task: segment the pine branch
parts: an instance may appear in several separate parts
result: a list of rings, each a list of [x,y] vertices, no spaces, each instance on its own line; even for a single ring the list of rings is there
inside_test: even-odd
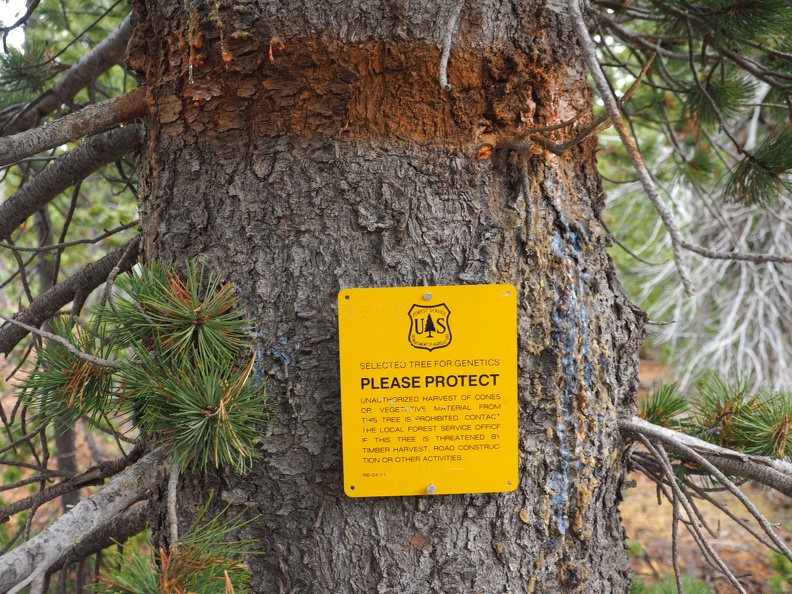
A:
[[[694,82],[700,93],[707,101],[712,112],[716,115],[722,131],[732,143],[736,150],[743,155],[748,155],[729,129],[727,121],[720,109],[709,92],[702,83],[695,62],[693,30],[689,19],[685,18],[684,22],[688,35],[688,60]]]
[[[0,166],[8,165],[38,153],[87,136],[91,136],[115,127],[145,114],[146,106],[145,90],[138,88],[124,95],[91,105],[40,127],[0,139]]]
[[[135,238],[125,245],[108,254],[98,261],[91,264],[75,275],[60,283],[37,298],[24,310],[17,313],[13,318],[30,326],[38,327],[64,306],[75,299],[84,299],[89,293],[104,283],[113,269],[118,265],[122,272],[131,269],[137,259],[139,238]],[[0,353],[7,355],[27,335],[29,331],[7,323],[0,328]],[[130,246],[134,246],[130,251]]]
[[[28,183],[14,193],[10,198],[0,205],[0,239],[7,237],[30,216],[37,212],[64,190],[80,181],[103,166],[115,162],[139,143],[142,135],[142,125],[130,125],[97,135],[82,143],[72,151],[60,157],[37,175]]]
[[[51,575],[60,570],[116,544],[121,543],[145,530],[148,515],[152,507],[149,500],[139,505],[136,505],[113,519],[107,524],[89,535],[79,544],[67,552],[47,570],[47,575]]]
[[[0,312],[0,318],[8,323],[34,334],[38,336],[57,343],[79,359],[92,364],[104,367],[115,368],[117,369],[121,367],[117,362],[92,356],[79,350],[66,339],[50,332],[39,329],[4,315]]]
[[[792,263],[792,257],[778,256],[767,254],[713,251],[694,244],[684,239],[679,228],[670,212],[661,199],[657,187],[635,142],[628,130],[604,73],[598,61],[595,47],[587,28],[577,0],[568,0],[568,4],[573,26],[577,34],[586,62],[602,98],[607,112],[617,131],[637,174],[644,191],[659,215],[669,235],[676,268],[685,291],[689,296],[695,293],[687,268],[682,261],[682,249],[713,259],[736,260],[745,260],[755,262],[767,262]]]
[[[88,486],[102,484],[106,478],[116,475],[135,462],[141,457],[142,452],[141,448],[133,448],[127,457],[101,463],[60,482],[23,499],[19,500],[0,509],[0,523],[4,523],[12,516],[22,511],[36,507],[63,495]]]
[[[22,247],[0,242],[0,248],[4,248],[21,252],[25,252],[42,253],[54,251],[60,251],[72,246],[77,245],[95,244],[122,231],[135,227],[139,225],[139,218],[129,223],[123,224],[111,229],[107,230],[96,236],[89,238],[60,243],[53,243],[38,247]]]
[[[717,63],[723,55],[758,79],[770,85],[787,96],[789,87],[782,80],[788,77],[784,73],[768,70],[752,62],[739,53],[731,50],[727,47],[711,45],[707,47],[717,50],[718,54],[699,52],[694,57],[694,62],[708,64]],[[663,37],[656,34],[651,35],[651,41],[646,37],[632,32],[618,24],[607,14],[595,10],[594,17],[618,38],[625,41],[632,48],[640,47],[657,52],[660,56],[674,60],[688,61],[689,57],[687,53],[677,52],[664,48],[657,41]],[[703,26],[702,21],[681,10],[673,10],[666,4],[663,9],[672,13],[674,19],[680,21],[688,21],[696,23],[699,27]],[[768,54],[783,58],[788,57],[786,53],[777,51],[756,42],[741,38],[739,40]],[[634,18],[642,20],[653,20],[652,14],[643,15],[635,14]],[[599,6],[608,7],[608,2],[596,2]],[[681,37],[675,37],[671,43],[681,41]],[[620,6],[618,10],[623,10],[624,6]]]
[[[634,140],[628,131],[617,104],[597,57],[596,50],[585,23],[578,0],[568,0],[569,13],[589,70],[602,97],[606,110],[632,162],[642,186],[663,221],[672,240],[672,248],[678,273],[686,292],[691,295],[695,292],[682,258],[681,246],[682,238],[680,232],[670,213],[661,200],[656,187]]]
[[[671,462],[662,444],[650,442],[644,435],[638,435],[640,440],[661,466],[665,475],[667,484],[671,487],[673,494],[671,499],[673,507],[672,542],[674,571],[679,589],[681,585],[681,573],[678,561],[678,522],[683,521],[705,557],[712,566],[722,572],[741,594],[748,594],[731,571],[709,542],[706,535],[702,532],[690,499],[687,493],[682,490],[675,476]],[[684,509],[688,519],[685,521],[680,512],[680,506]]]
[[[595,10],[594,14],[598,21],[615,34],[618,38],[626,41],[632,47],[642,47],[656,53],[660,56],[673,59],[682,60],[687,60],[688,57],[686,53],[676,52],[663,48],[660,44],[651,42],[639,35],[632,33],[618,24],[607,15]],[[709,61],[718,59],[716,55],[706,54],[705,58]],[[697,60],[701,60],[703,56],[697,56]],[[651,37],[655,39],[656,35]]]
[[[694,506],[691,494],[683,489],[665,450],[672,451],[688,462],[695,464],[723,489],[730,492],[755,519],[767,538],[759,536],[760,542],[769,543],[772,549],[792,561],[792,552],[770,523],[752,502],[724,472],[758,481],[788,495],[792,482],[792,464],[773,459],[745,455],[706,443],[689,436],[658,427],[637,418],[619,421],[620,429],[626,430],[642,443],[661,467],[662,477],[655,476],[657,469],[650,469],[647,475],[660,484],[667,485],[673,490],[674,522],[682,519],[706,559],[725,574],[740,593],[745,591],[700,530],[697,511]],[[684,506],[688,515],[688,521],[678,517],[678,501]],[[777,475],[772,481],[766,480],[769,465]],[[668,492],[663,488],[664,495],[668,498]],[[749,472],[739,472],[748,468]],[[735,472],[735,460],[738,468]]]
[[[787,264],[792,263],[792,256],[781,256],[763,253],[741,252],[723,252],[711,250],[697,245],[685,240],[681,240],[679,244],[682,248],[710,259],[724,260],[745,261],[760,263],[770,262]]]
[[[792,463],[781,460],[765,457],[745,454],[715,445],[677,431],[654,425],[638,417],[627,419],[620,419],[618,423],[621,430],[634,435],[642,435],[662,442],[667,450],[685,457],[691,450],[722,471],[732,475],[752,480],[774,489],[792,498]]]
[[[162,464],[165,454],[163,448],[157,448],[115,477],[102,489],[91,497],[84,499],[69,512],[59,518],[48,529],[22,544],[0,558],[0,592],[14,594],[20,591],[35,579],[46,574],[47,570],[59,560],[64,551],[70,550],[110,522],[161,483],[164,473]]]
[[[124,20],[119,27],[63,74],[57,83],[49,91],[18,113],[6,134],[15,134],[35,127],[41,118],[57,110],[64,104],[70,104],[77,93],[82,89],[88,86],[111,67],[122,62],[133,29],[130,14]]]

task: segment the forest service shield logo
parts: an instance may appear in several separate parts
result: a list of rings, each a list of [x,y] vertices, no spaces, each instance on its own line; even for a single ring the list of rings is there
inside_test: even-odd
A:
[[[448,346],[452,338],[449,322],[450,312],[447,306],[443,304],[427,306],[415,304],[410,308],[408,315],[410,319],[409,342],[413,347],[430,351]]]

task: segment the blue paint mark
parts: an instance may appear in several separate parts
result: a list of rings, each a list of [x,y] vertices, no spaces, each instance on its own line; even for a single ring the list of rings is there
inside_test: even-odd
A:
[[[266,370],[264,367],[264,358],[261,350],[259,348],[256,353],[252,370],[252,374],[254,385],[258,385],[264,382],[267,374]]]
[[[551,244],[551,249],[555,257],[560,259],[564,259],[564,252],[562,248],[563,244],[560,235],[556,232],[553,236]]]
[[[593,368],[590,351],[591,333],[589,326],[591,320],[587,307],[587,282],[590,275],[580,261],[580,251],[579,234],[567,228],[565,238],[557,230],[553,235],[551,247],[554,256],[561,261],[562,276],[554,288],[556,306],[553,312],[553,343],[560,356],[562,380],[559,397],[559,408],[556,427],[559,443],[559,460],[548,481],[550,489],[555,493],[551,500],[556,528],[561,538],[565,535],[568,527],[567,512],[569,501],[570,472],[580,469],[580,462],[572,458],[577,445],[577,437],[580,421],[573,411],[581,409],[580,402],[590,400],[593,395]]]
[[[287,365],[292,362],[292,358],[287,352],[279,350],[272,348],[270,348],[268,352],[271,356],[278,360],[281,363]]]

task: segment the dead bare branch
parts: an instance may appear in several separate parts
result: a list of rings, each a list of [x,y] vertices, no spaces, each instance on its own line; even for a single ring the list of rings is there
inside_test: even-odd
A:
[[[447,23],[443,39],[441,57],[439,67],[439,74],[438,78],[440,86],[444,91],[448,92],[452,89],[447,80],[447,66],[449,58],[453,35],[456,28],[456,24],[464,5],[464,0],[459,0],[456,6],[453,7]]]
[[[108,254],[98,261],[91,264],[77,274],[62,282],[38,297],[25,309],[15,314],[14,319],[30,326],[37,327],[71,301],[77,299],[83,300],[92,291],[105,282],[114,267],[118,266],[122,272],[129,270],[137,260],[138,252],[138,238],[134,238],[127,244]],[[23,328],[7,323],[0,328],[0,352],[7,355],[29,332]],[[126,252],[127,257],[122,259]],[[130,245],[136,246],[130,249]]]
[[[70,550],[127,510],[133,504],[143,498],[163,480],[164,471],[162,465],[165,454],[163,448],[157,448],[115,477],[102,489],[91,497],[82,500],[69,512],[59,518],[45,531],[35,536],[0,558],[0,592],[14,594],[48,571],[60,558],[64,551]]]
[[[78,111],[39,127],[0,139],[0,166],[8,165],[48,149],[111,129],[145,114],[146,110],[145,89],[138,88],[125,95],[90,105]]]
[[[77,183],[91,173],[104,166],[120,159],[122,155],[131,150],[141,139],[142,127],[138,125],[130,125],[95,136],[82,143],[72,151],[60,157],[13,194],[0,207],[0,238],[7,237],[30,216],[37,212],[64,190]]]
[[[168,520],[170,552],[172,554],[178,554],[179,546],[178,516],[177,507],[178,484],[179,474],[179,465],[175,460],[170,462],[169,477],[167,488],[167,503],[166,507]]]

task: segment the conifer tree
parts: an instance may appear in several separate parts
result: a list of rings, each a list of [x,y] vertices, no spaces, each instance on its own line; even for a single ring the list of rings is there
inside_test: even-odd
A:
[[[430,339],[432,336],[432,332],[435,332],[436,330],[434,323],[432,319],[431,314],[427,315],[424,329]]]
[[[790,348],[789,292],[792,258],[786,226],[792,188],[792,5],[785,0],[506,2],[499,12],[491,3],[317,2],[286,19],[286,0],[265,6],[213,2],[120,4],[40,0],[0,30],[1,286],[4,292],[0,352],[11,355],[19,389],[14,403],[0,408],[2,464],[19,476],[13,487],[37,486],[37,492],[1,507],[0,519],[16,518],[14,533],[0,541],[0,591],[46,592],[52,575],[141,532],[152,519],[151,556],[140,556],[100,581],[105,592],[174,590],[207,591],[333,591],[333,585],[409,592],[430,582],[398,582],[408,569],[428,580],[537,591],[565,587],[626,593],[629,581],[614,500],[628,462],[652,478],[674,508],[673,539],[682,523],[692,531],[705,556],[738,592],[741,580],[715,553],[695,511],[702,483],[730,491],[757,520],[745,527],[791,561],[789,547],[736,486],[745,477],[792,496],[789,393],[760,379],[782,379]],[[367,282],[381,273],[400,282],[500,282],[516,270],[520,283],[522,479],[535,484],[510,495],[349,504],[336,495],[338,438],[333,386],[332,294],[319,293],[305,276]],[[690,319],[681,334],[701,367],[753,363],[757,381],[704,375],[692,392],[675,385],[660,385],[634,413],[635,359],[644,317],[624,300],[602,248],[603,221],[652,276],[626,278],[650,299],[675,291],[674,309],[655,309],[663,321]],[[77,473],[50,468],[50,436],[72,425],[84,433],[96,463]],[[210,487],[233,505],[268,501],[257,512],[301,526],[290,532],[222,513]],[[108,480],[37,537],[41,505]],[[593,163],[593,135],[599,135],[601,167],[622,207],[608,219]],[[585,61],[603,113],[592,118],[588,91],[579,89]],[[392,98],[410,102],[410,118],[400,120],[380,110]],[[224,251],[241,232],[250,242],[243,258]],[[61,587],[82,588],[83,571],[64,571]],[[279,400],[274,421],[262,395],[266,388]],[[238,562],[254,548],[266,554],[247,558],[253,580]],[[260,152],[243,166],[233,160],[253,148]],[[361,236],[376,237],[364,251],[351,242]],[[9,33],[22,30],[24,46],[11,46]],[[589,522],[597,504],[613,515]],[[248,326],[243,308],[268,324]],[[175,267],[155,261],[163,254],[182,261]],[[703,348],[697,337],[710,333],[717,341]],[[268,94],[251,115],[246,102]],[[471,545],[458,549],[460,525]],[[355,133],[366,140],[345,154]],[[329,231],[355,246],[346,252]],[[298,463],[282,455],[303,448]],[[361,95],[360,80],[377,92]],[[239,543],[218,551],[223,538]],[[328,237],[312,244],[320,227]],[[424,330],[437,332],[430,315]]]
[[[757,386],[763,382],[791,384],[790,366],[784,363],[792,353],[792,336],[788,310],[790,281],[788,215],[792,197],[791,58],[792,6],[785,2],[661,2],[617,3],[604,1],[591,13],[602,59],[614,87],[622,86],[653,54],[655,58],[641,86],[623,108],[623,115],[635,132],[658,194],[659,210],[642,199],[644,185],[628,171],[625,153],[618,143],[607,143],[600,162],[614,207],[606,217],[615,237],[629,252],[613,252],[628,271],[624,278],[635,299],[662,325],[650,327],[651,336],[661,344],[670,344],[673,361],[681,365],[688,386],[710,368],[724,375],[740,368]],[[680,263],[690,277],[688,285],[675,282]]]

